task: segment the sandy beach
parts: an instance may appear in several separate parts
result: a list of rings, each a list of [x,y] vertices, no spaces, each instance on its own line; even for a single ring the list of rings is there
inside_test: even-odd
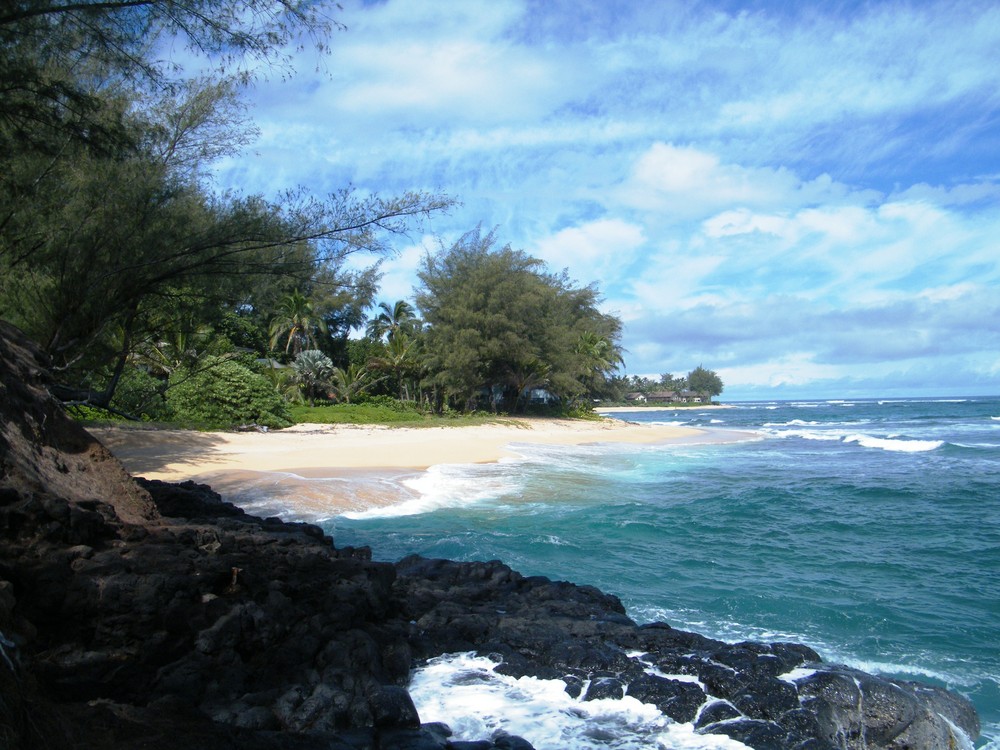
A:
[[[225,498],[259,515],[285,515],[315,520],[347,512],[361,512],[406,504],[415,498],[405,482],[430,467],[459,464],[490,463],[517,456],[517,444],[581,445],[606,443],[667,444],[726,442],[747,438],[744,434],[659,424],[641,424],[608,418],[593,421],[561,419],[509,419],[498,423],[474,426],[417,428],[356,425],[301,424],[275,432],[203,432],[126,425],[90,428],[91,432],[110,449],[133,475],[173,482],[188,480],[208,484]]]
[[[628,423],[620,420],[512,419],[500,423],[475,426],[419,428],[347,425],[300,424],[283,430],[266,432],[203,432],[123,426],[101,427],[89,430],[120,459],[131,473],[153,479],[181,481],[219,472],[240,471],[292,472],[305,476],[336,476],[346,470],[371,469],[424,469],[434,465],[493,462],[517,454],[509,447],[515,443],[577,445],[606,442],[639,443],[710,441],[710,434],[696,428]]]
[[[593,412],[600,414],[633,413],[649,411],[650,412],[675,412],[679,414],[709,410],[726,409],[733,408],[732,405],[714,403],[694,406],[663,405],[657,406],[644,405],[628,406],[596,407]]]

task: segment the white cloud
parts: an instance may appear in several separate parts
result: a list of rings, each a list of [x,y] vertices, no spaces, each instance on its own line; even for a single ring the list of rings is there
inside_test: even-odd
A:
[[[792,352],[783,354],[773,359],[763,362],[747,365],[721,367],[717,371],[724,383],[741,388],[776,388],[792,386],[801,387],[818,380],[836,379],[844,376],[844,370],[835,366],[819,364],[813,361],[812,354],[807,352]]]
[[[389,53],[383,46],[351,50],[359,57],[356,69],[362,73],[361,80],[337,90],[334,97],[335,110],[345,114],[367,117],[377,111],[380,117],[399,118],[418,126],[440,123],[443,118],[459,122],[495,123],[539,116],[549,111],[560,90],[547,62],[530,54],[519,54],[517,50],[481,43],[420,41],[394,47]]]
[[[623,203],[637,209],[652,211],[681,219],[707,217],[726,207],[735,206],[735,210],[780,208],[786,209],[825,203],[871,200],[874,196],[870,191],[852,191],[823,174],[811,180],[804,180],[787,167],[756,167],[724,162],[719,155],[702,148],[658,142],[649,147],[636,161],[618,195]]]
[[[780,196],[795,190],[795,179],[783,170],[756,170],[722,164],[714,154],[690,147],[680,147],[664,143],[656,143],[636,161],[631,176],[621,192],[625,203],[640,209],[665,211],[683,217],[704,215],[721,206],[736,204],[742,206],[760,206],[773,205]]]
[[[435,253],[441,248],[437,237],[423,236],[419,242],[402,248],[397,256],[386,260],[381,266],[383,275],[379,288],[379,299],[391,304],[398,300],[413,301],[413,291],[418,282],[417,274],[426,255]]]
[[[662,253],[652,257],[631,278],[630,286],[632,294],[639,302],[638,307],[644,316],[653,312],[678,311],[692,308],[706,303],[706,291],[712,284],[709,277],[725,263],[727,259],[721,255],[677,253]],[[726,295],[726,301],[731,301],[736,295],[732,293]],[[717,296],[713,301],[720,301]]]
[[[572,269],[572,276],[584,284],[614,276],[633,261],[637,250],[646,241],[641,227],[618,219],[601,219],[561,230],[555,234],[540,240],[535,244],[532,254],[546,261],[553,270]]]
[[[334,37],[324,77],[304,72],[287,84],[263,83],[254,90],[262,136],[255,156],[223,166],[219,183],[268,192],[302,183],[321,193],[349,184],[387,194],[409,189],[441,189],[465,204],[430,227],[446,236],[497,223],[501,242],[525,249],[584,283],[595,280],[624,319],[630,372],[685,371],[699,362],[725,368],[726,381],[756,387],[861,382],[862,373],[913,384],[936,370],[987,373],[996,361],[973,356],[974,347],[999,346],[1000,316],[988,290],[1000,287],[995,237],[1000,236],[1000,159],[996,147],[995,51],[1000,43],[1000,8],[989,2],[870,5],[849,10],[764,1],[742,10],[729,4],[631,3],[611,1],[582,14],[569,5],[488,0],[365,3],[351,0],[342,15],[350,30]],[[421,255],[438,244],[429,238],[402,248],[399,259],[386,261],[382,299],[410,298]]]

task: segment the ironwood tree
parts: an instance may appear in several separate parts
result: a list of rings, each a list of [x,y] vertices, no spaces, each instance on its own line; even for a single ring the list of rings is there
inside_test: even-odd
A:
[[[217,191],[208,178],[213,161],[250,143],[255,133],[239,99],[241,85],[260,71],[289,70],[289,45],[306,38],[322,49],[339,23],[329,14],[336,6],[295,0],[279,3],[226,0],[119,0],[88,2],[29,1],[6,3],[0,11],[0,315],[21,327],[42,344],[52,359],[62,398],[108,407],[120,378],[139,347],[149,347],[182,320],[219,327],[244,314],[266,328],[274,308],[295,289],[307,289],[338,330],[360,322],[359,309],[370,305],[377,271],[346,271],[345,260],[354,253],[384,254],[413,221],[452,204],[446,196],[414,192],[387,198],[346,189],[319,198],[294,188],[272,197]],[[158,44],[178,38],[214,68],[212,76],[184,80],[181,70],[161,61]]]
[[[564,273],[550,273],[543,262],[509,246],[498,247],[495,231],[484,234],[478,228],[465,234],[450,249],[425,257],[416,302],[426,325],[423,342],[423,361],[427,385],[438,390],[442,400],[460,408],[489,408],[512,411],[524,406],[526,392],[540,388],[570,404],[586,395],[596,376],[612,371],[622,355],[619,344],[621,321],[597,309],[601,298],[595,285],[578,287]]]

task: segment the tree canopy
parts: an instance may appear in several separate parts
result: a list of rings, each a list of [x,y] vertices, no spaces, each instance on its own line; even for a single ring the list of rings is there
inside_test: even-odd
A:
[[[294,187],[270,196],[218,190],[210,175],[217,159],[236,155],[257,136],[240,95],[253,76],[289,70],[289,50],[304,43],[323,49],[339,22],[328,13],[338,6],[301,0],[266,3],[259,0],[15,0],[0,7],[0,314],[38,341],[51,359],[56,392],[65,401],[151,418],[181,417],[193,421],[285,419],[269,400],[358,399],[371,395],[449,407],[517,411],[537,400],[575,405],[608,392],[622,363],[620,320],[601,311],[597,286],[582,286],[522,251],[499,245],[495,232],[472,231],[424,261],[415,303],[382,303],[369,318],[378,290],[380,260],[416,222],[453,204],[449,196],[416,191],[385,197],[348,187],[320,197]],[[192,78],[163,58],[164,48],[184,43],[209,73]],[[364,342],[349,340],[348,333],[368,325]],[[357,253],[372,258],[367,268],[357,262]]]
[[[24,1],[5,4],[0,14],[0,315],[28,332],[50,354],[63,398],[107,406],[128,362],[185,326],[220,328],[240,315],[266,330],[282,301],[298,289],[310,299],[318,332],[330,327],[346,339],[346,328],[363,323],[363,309],[371,304],[377,271],[347,271],[346,258],[359,252],[380,256],[391,250],[392,237],[406,231],[413,221],[452,204],[446,196],[413,192],[386,198],[346,188],[321,198],[293,188],[275,197],[215,191],[208,176],[213,160],[239,150],[254,137],[238,94],[249,71],[287,64],[287,44],[310,38],[321,48],[338,23],[326,14],[330,6],[309,2],[260,3],[225,0],[110,0],[103,2]],[[212,77],[187,80],[157,55],[157,43],[178,38],[217,67]],[[287,341],[299,344],[317,345],[312,330],[298,332]]]
[[[448,250],[426,257],[419,275],[421,286],[415,299],[425,321],[424,360],[430,385],[438,389],[441,397],[463,408],[477,404],[510,410],[517,408],[531,389],[544,389],[568,403],[586,394],[592,378],[613,369],[620,358],[620,320],[598,311],[599,295],[594,286],[577,287],[565,274],[548,273],[543,262],[507,245],[498,248],[495,231],[484,235],[479,228],[465,234]]]
[[[706,395],[710,398],[721,394],[723,390],[723,384],[721,379],[714,371],[708,370],[699,365],[687,375],[688,388],[697,393]]]

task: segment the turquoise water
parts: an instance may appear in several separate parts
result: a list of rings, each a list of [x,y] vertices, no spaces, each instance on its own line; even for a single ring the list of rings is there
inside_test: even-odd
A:
[[[793,640],[813,646],[824,658],[874,672],[946,685],[972,698],[980,713],[985,733],[976,745],[1000,749],[1000,399],[748,403],[721,410],[645,411],[615,415],[619,418],[751,431],[754,439],[724,444],[657,446],[611,445],[575,447],[517,446],[523,457],[493,465],[436,467],[427,473],[400,479],[410,500],[402,507],[324,520],[338,545],[370,545],[377,559],[394,560],[411,553],[458,559],[501,559],[521,572],[594,585],[619,596],[637,622],[658,620],[724,640]]]

